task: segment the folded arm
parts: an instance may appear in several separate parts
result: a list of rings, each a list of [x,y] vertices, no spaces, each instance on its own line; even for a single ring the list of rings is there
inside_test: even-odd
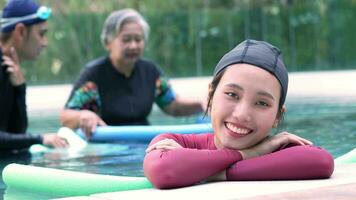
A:
[[[222,171],[234,163],[242,158],[240,153],[238,151],[230,150],[203,150],[183,148],[179,148],[167,151],[161,150],[153,150],[147,154],[144,160],[144,171],[147,178],[158,188],[170,188],[187,186],[192,185],[205,180],[214,175]]]
[[[302,146],[296,146],[284,149],[265,155],[237,162],[229,168],[227,170],[227,180],[235,181],[244,180],[249,180],[253,181],[260,180],[299,180],[314,179],[329,178],[333,172],[334,166],[334,162],[332,156],[325,150],[315,146],[304,145]]]
[[[144,172],[148,179],[158,188],[170,188],[188,186],[204,181],[211,180],[228,180],[232,181],[245,180],[291,180],[312,179],[327,178],[331,176],[334,168],[333,158],[328,152],[318,147],[307,145],[300,145],[287,148],[263,155],[255,157],[243,159],[241,151],[226,149],[210,149],[205,144],[205,149],[198,145],[202,141],[191,142],[193,136],[181,136],[170,134],[164,134],[155,138],[148,147],[148,152],[144,160]]]

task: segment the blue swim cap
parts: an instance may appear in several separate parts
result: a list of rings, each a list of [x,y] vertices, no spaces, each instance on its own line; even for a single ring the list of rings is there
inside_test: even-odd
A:
[[[31,0],[8,0],[8,1],[4,8],[2,13],[1,24],[1,32],[9,32],[13,31],[16,25],[16,24],[21,23],[25,24],[26,26],[42,22],[47,20],[51,14],[51,9],[43,6],[40,7],[35,1]]]
[[[219,62],[215,68],[214,73],[214,77],[218,74],[224,69],[229,66],[233,64],[244,63],[250,64],[261,68],[269,72],[275,76],[280,83],[282,89],[281,93],[280,104],[281,107],[284,103],[286,98],[288,86],[288,73],[282,58],[280,49],[268,43],[263,41],[259,41],[248,39],[239,44],[233,49],[224,55]]]

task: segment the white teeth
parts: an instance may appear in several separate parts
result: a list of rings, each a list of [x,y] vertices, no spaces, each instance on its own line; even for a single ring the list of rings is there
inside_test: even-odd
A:
[[[241,128],[237,127],[230,123],[226,123],[227,128],[234,132],[238,134],[248,134],[250,131],[250,129]]]

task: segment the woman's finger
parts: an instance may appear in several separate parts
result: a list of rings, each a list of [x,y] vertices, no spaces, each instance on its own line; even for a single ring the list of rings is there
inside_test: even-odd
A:
[[[90,125],[90,120],[87,118],[84,117],[80,119],[80,126],[86,137],[88,138],[90,137],[90,133],[92,128]]]
[[[156,146],[155,149],[166,150],[170,150],[178,148],[177,147],[169,145],[158,145],[160,146]]]
[[[313,143],[311,141],[301,137],[297,136],[305,145],[312,145]]]
[[[85,121],[82,125],[82,129],[84,132],[86,137],[89,138],[90,128],[87,121],[85,119]]]
[[[149,153],[150,151],[157,150],[172,150],[177,148],[179,147],[168,145],[159,145],[155,146],[151,148],[146,149],[146,153]]]
[[[308,145],[312,144],[312,142],[306,139],[296,135],[288,133],[288,135],[287,135],[290,140],[294,142],[298,143],[302,145]]]
[[[161,140],[151,145],[151,146],[155,146],[165,144],[169,144],[171,141],[171,139],[164,139],[162,140]]]
[[[146,153],[147,153],[155,149],[156,147],[157,146],[162,144],[166,142],[168,140],[166,139],[162,140],[161,140],[151,145],[146,149]]]
[[[165,139],[161,140],[151,145],[146,149],[146,153],[147,153],[155,149],[157,149],[163,147],[167,147],[167,149],[182,148],[182,146],[177,143],[177,142],[172,139]]]
[[[65,141],[66,140],[64,140],[60,138],[61,139],[57,139],[56,142],[56,147],[63,148],[67,147],[67,145]]]
[[[99,120],[98,125],[103,126],[107,126],[107,125],[100,117]]]
[[[153,146],[149,146],[145,151],[147,153],[152,152],[150,151],[154,150],[154,147]]]

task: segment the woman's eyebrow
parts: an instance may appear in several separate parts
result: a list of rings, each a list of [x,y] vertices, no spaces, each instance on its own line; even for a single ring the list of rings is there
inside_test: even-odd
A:
[[[261,96],[264,96],[273,100],[274,101],[275,100],[272,94],[269,93],[265,91],[258,91],[257,94]]]
[[[225,86],[229,87],[241,90],[243,91],[244,90],[243,87],[235,83],[230,83]]]
[[[275,99],[272,94],[268,93],[270,92],[262,91],[258,91],[257,94],[261,96],[264,96],[268,98],[273,100],[274,101]],[[244,91],[244,88],[238,84],[234,83],[230,83],[225,85],[227,86],[225,87],[228,87],[241,90]]]

